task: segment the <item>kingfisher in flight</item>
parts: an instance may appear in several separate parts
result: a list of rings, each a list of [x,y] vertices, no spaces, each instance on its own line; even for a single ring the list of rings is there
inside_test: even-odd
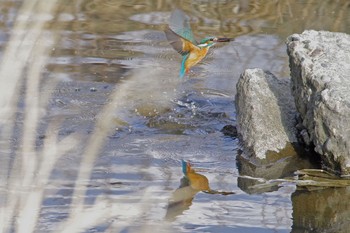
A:
[[[183,78],[188,71],[205,57],[208,52],[209,48],[219,42],[228,42],[233,39],[227,38],[208,37],[202,40],[198,43],[195,39],[192,31],[190,25],[188,16],[182,11],[177,9],[172,12],[169,22],[169,24],[165,30],[165,34],[169,42],[176,51],[182,55],[182,59],[180,71],[180,78]]]

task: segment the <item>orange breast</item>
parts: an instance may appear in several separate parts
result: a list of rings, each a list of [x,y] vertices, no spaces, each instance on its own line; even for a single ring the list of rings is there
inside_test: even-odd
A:
[[[207,178],[203,175],[199,174],[195,172],[190,172],[192,173],[188,173],[187,176],[190,182],[190,186],[195,190],[202,191],[208,191],[210,190],[209,186],[209,182]]]
[[[206,55],[209,49],[208,47],[204,48],[200,48],[196,47],[193,46],[190,51],[190,54],[188,58],[185,63],[186,72],[193,66],[195,65],[203,59]]]

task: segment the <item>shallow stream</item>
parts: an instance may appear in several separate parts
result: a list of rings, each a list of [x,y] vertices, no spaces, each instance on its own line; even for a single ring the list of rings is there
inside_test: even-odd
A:
[[[45,191],[36,232],[51,232],[57,230],[74,207],[72,199],[80,166],[99,131],[108,128],[94,160],[90,180],[78,180],[87,186],[84,204],[89,207],[102,198],[115,207],[113,215],[82,232],[195,232],[349,232],[350,207],[347,200],[350,196],[349,188],[334,188],[310,190],[299,189],[292,180],[297,169],[313,167],[308,161],[301,159],[282,161],[275,167],[255,167],[238,158],[240,154],[238,138],[222,134],[221,129],[227,125],[235,125],[235,85],[241,73],[248,68],[261,68],[269,71],[281,78],[289,78],[289,65],[284,42],[287,36],[308,29],[336,31],[350,33],[350,5],[347,0],[331,1],[304,0],[292,1],[260,1],[256,0],[244,1],[134,0],[130,1],[92,0],[66,1],[62,0],[54,14],[39,11],[30,19],[33,24],[37,21],[45,21],[45,34],[55,34],[55,42],[44,70],[40,92],[50,96],[44,115],[39,120],[35,141],[38,151],[44,145],[50,123],[55,122],[55,132],[59,140],[76,133],[79,143],[56,162]],[[230,37],[236,40],[215,46],[201,63],[194,67],[183,80],[178,77],[181,59],[167,42],[163,30],[168,21],[171,11],[177,8],[182,9],[191,19],[192,28],[197,39],[211,35]],[[189,202],[175,210],[168,206],[171,196],[180,185],[182,177],[181,160],[190,160],[198,173],[206,176],[212,189],[236,193],[231,195],[209,194],[197,191]],[[11,34],[20,33],[13,30],[16,18],[20,13],[21,1],[7,0],[1,2],[0,31],[0,54],[2,58]],[[1,162],[9,165],[7,170],[16,169],[12,162],[17,151],[23,150],[22,138],[25,110],[24,100],[20,97],[12,136],[10,149],[2,149]],[[112,105],[107,126],[95,122],[103,122],[101,113],[105,106]],[[57,85],[44,85],[53,79]]]

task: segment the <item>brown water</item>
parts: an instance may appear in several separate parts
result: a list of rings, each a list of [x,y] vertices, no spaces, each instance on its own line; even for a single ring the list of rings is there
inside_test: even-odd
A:
[[[310,29],[350,33],[350,2],[346,0],[332,1],[305,0],[293,1],[184,1],[151,0],[147,1],[131,0],[125,1],[95,0],[65,1],[61,0],[54,15],[39,11],[30,19],[33,23],[44,20],[47,34],[58,34],[47,65],[43,74],[46,80],[57,80],[57,86],[43,89],[44,93],[54,93],[48,102],[48,109],[37,130],[36,146],[40,149],[46,136],[46,127],[51,120],[61,119],[57,132],[59,139],[76,132],[82,139],[81,143],[57,162],[50,178],[52,182],[46,189],[36,232],[50,232],[57,229],[59,223],[67,218],[71,206],[74,183],[80,163],[102,108],[111,101],[111,94],[115,89],[119,95],[119,102],[113,112],[113,123],[95,162],[86,194],[85,205],[90,206],[100,197],[118,205],[112,217],[90,228],[85,232],[147,232],[153,230],[179,232],[348,232],[350,214],[346,198],[350,193],[346,188],[307,191],[297,189],[295,183],[276,179],[291,177],[296,169],[312,166],[306,161],[301,159],[283,161],[272,167],[257,168],[237,159],[239,151],[238,139],[223,135],[220,131],[225,125],[235,125],[235,110],[234,105],[235,85],[242,71],[248,68],[261,68],[270,71],[279,77],[289,78],[289,68],[284,41],[288,35]],[[194,68],[184,80],[178,79],[181,58],[169,45],[163,32],[171,11],[176,8],[184,10],[191,18],[192,28],[197,38],[203,38],[209,35],[235,37],[234,41],[214,47],[205,60]],[[190,201],[174,209],[168,204],[182,177],[181,159],[191,160],[198,172],[206,176],[212,189],[235,192],[234,196],[193,192]],[[14,23],[22,1],[1,1],[0,34],[0,47],[3,52],[13,31]],[[13,152],[20,149],[23,101],[19,100],[19,109],[10,151],[2,150],[2,157],[13,157]]]

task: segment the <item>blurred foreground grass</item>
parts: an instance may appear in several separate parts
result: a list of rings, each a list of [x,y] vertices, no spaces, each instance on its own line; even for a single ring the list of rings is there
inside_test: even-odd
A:
[[[18,13],[9,39],[3,54],[0,66],[0,109],[0,135],[2,158],[1,168],[0,225],[0,232],[17,232],[22,233],[37,232],[38,224],[45,197],[45,191],[49,185],[54,185],[55,180],[51,180],[50,176],[58,159],[82,143],[83,137],[75,133],[63,137],[58,135],[58,129],[61,123],[60,119],[49,121],[44,136],[43,145],[37,147],[36,142],[40,122],[47,112],[47,105],[51,98],[51,93],[41,91],[47,89],[52,91],[57,83],[53,80],[48,81],[43,78],[44,69],[54,45],[59,36],[55,31],[48,32],[45,26],[47,22],[45,18],[35,17],[37,13],[54,16],[58,9],[56,1],[33,0],[31,1],[24,1]],[[112,92],[109,102],[100,113],[93,132],[90,136],[80,163],[72,197],[72,202],[69,206],[70,210],[68,217],[62,220],[54,230],[58,232],[82,232],[123,215],[130,218],[121,224],[109,224],[114,232],[118,232],[129,225],[147,209],[144,205],[144,201],[140,200],[140,204],[132,207],[134,211],[127,213],[129,206],[111,202],[99,197],[92,205],[86,206],[85,201],[87,187],[96,157],[104,142],[105,137],[110,131],[114,112],[120,102],[121,97],[126,94],[127,88]],[[17,125],[18,112],[23,113],[23,124]],[[15,132],[18,127],[21,140],[13,142]],[[19,106],[20,98],[24,98],[24,106]],[[148,195],[147,191],[140,196],[147,199]],[[13,143],[21,144],[13,147]]]

